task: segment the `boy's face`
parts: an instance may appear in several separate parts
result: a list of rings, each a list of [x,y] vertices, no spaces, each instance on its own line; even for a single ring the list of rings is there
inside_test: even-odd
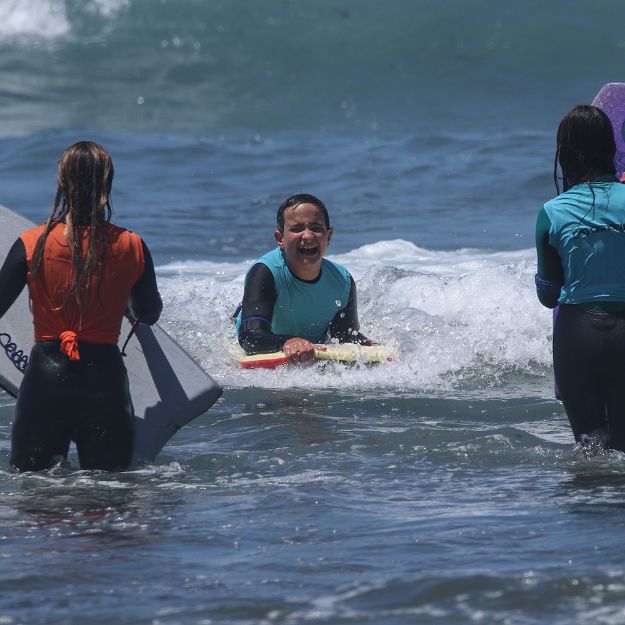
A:
[[[332,229],[327,229],[322,211],[316,205],[305,203],[284,210],[284,232],[276,230],[274,234],[280,248],[283,252],[290,270],[297,276],[305,280],[313,280],[318,276],[322,260],[332,235]]]

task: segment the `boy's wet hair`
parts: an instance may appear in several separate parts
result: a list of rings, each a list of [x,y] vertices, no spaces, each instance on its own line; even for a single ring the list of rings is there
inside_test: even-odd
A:
[[[310,194],[303,193],[294,195],[286,199],[279,207],[277,213],[277,227],[280,232],[284,232],[284,211],[289,208],[294,208],[302,204],[311,204],[319,208],[323,215],[325,223],[327,229],[330,229],[330,222],[328,212],[323,202],[316,197]]]

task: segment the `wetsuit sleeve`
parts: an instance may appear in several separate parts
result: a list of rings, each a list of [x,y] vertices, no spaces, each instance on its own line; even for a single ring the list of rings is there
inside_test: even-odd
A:
[[[270,269],[264,263],[257,263],[251,268],[246,277],[241,313],[241,321],[238,337],[239,343],[248,354],[277,352],[281,350],[285,342],[294,336],[273,334],[271,327],[274,306],[277,298],[274,279]]]
[[[536,290],[539,301],[548,308],[554,308],[557,304],[564,279],[564,275],[561,260],[556,249],[549,244],[549,234],[551,222],[543,207],[538,216],[536,228],[537,273],[535,277]]]
[[[160,316],[162,309],[162,302],[160,294],[158,290],[152,257],[148,248],[144,241],[142,240],[143,251],[145,264],[143,273],[139,279],[135,284],[131,292],[129,305],[131,318],[138,319],[143,323],[150,325],[156,323]]]
[[[330,326],[330,337],[338,339],[340,343],[358,343],[364,345],[370,345],[373,343],[368,338],[359,332],[359,324],[357,308],[357,295],[355,282],[350,274],[350,293],[346,307],[336,314]]]
[[[11,248],[0,271],[0,317],[2,317],[12,305],[19,296],[27,282],[27,276],[28,270],[25,247],[22,240],[19,237],[14,243]]]

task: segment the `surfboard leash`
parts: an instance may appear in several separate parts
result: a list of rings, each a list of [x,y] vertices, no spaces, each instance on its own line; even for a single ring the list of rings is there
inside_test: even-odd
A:
[[[4,350],[7,356],[18,370],[24,373],[30,357],[17,347],[16,343],[13,342],[10,334],[3,332],[0,335],[0,344]]]
[[[125,357],[127,356],[126,352],[126,348],[130,340],[135,333],[138,326],[140,322],[140,318],[138,318],[133,324],[125,341],[122,348],[121,353],[122,356]]]

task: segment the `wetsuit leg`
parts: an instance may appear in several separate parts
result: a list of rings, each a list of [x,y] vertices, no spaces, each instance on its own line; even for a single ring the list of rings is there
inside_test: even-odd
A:
[[[606,401],[609,432],[609,447],[621,451],[625,451],[625,313],[613,314],[614,326],[610,331],[609,336],[603,347],[604,357],[604,373],[608,383],[607,397]]]
[[[87,345],[83,343],[80,348],[83,367],[83,391],[79,404],[79,412],[77,425],[74,435],[81,469],[124,470],[131,464],[134,439],[134,412],[130,395],[126,368],[118,348],[113,345]]]
[[[27,369],[19,391],[12,428],[11,465],[21,471],[36,471],[49,468],[67,456],[72,434],[73,422],[67,408],[65,390],[67,379],[62,373],[63,365],[61,355],[52,359],[38,343],[32,349]]]
[[[609,448],[625,452],[625,375],[621,380],[620,385],[611,385],[608,395],[607,404],[607,411],[609,427]]]
[[[60,353],[58,341],[45,341],[35,344],[19,394],[13,428],[11,464],[21,470],[39,470],[51,467],[60,456],[66,456],[71,440],[75,440],[81,468],[111,470],[127,468],[131,463],[134,438],[134,415],[128,387],[127,373],[117,346],[79,343],[81,357],[80,361],[70,361],[66,355]]]
[[[554,333],[554,366],[566,412],[577,441],[585,434],[590,435],[601,432],[606,445],[610,448],[625,451],[625,314],[592,312],[586,311],[578,306],[562,306],[558,315]]]
[[[596,314],[588,312],[577,306],[561,306],[555,323],[553,351],[555,376],[558,382],[561,397],[576,441],[579,442],[582,436],[605,432],[607,427],[606,404],[606,379],[602,376],[601,341],[595,321]],[[597,318],[600,324],[601,312]]]

